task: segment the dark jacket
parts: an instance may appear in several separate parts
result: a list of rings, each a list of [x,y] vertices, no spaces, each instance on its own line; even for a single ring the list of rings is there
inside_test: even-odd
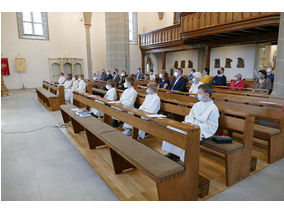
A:
[[[220,78],[217,74],[213,79],[211,83],[211,85],[226,86],[227,86],[226,81],[226,76],[224,75],[223,74]]]
[[[186,91],[186,85],[187,81],[182,75],[178,80],[176,84],[175,83],[176,81],[176,77],[173,78],[172,82],[169,87],[168,89],[171,90],[180,91],[182,92]]]

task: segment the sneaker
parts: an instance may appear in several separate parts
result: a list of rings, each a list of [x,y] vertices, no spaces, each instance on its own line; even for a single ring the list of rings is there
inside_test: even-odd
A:
[[[133,132],[129,129],[125,129],[127,130],[123,131],[123,135],[124,134],[128,136],[130,136],[132,133]]]

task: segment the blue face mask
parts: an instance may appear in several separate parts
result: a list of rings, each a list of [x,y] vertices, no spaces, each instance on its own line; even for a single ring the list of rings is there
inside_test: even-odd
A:
[[[271,69],[267,69],[266,72],[269,73],[271,72]]]
[[[151,94],[151,90],[148,88],[147,87],[146,92],[147,94]]]
[[[263,79],[263,76],[262,75],[258,75],[258,79]]]
[[[239,79],[236,77],[234,77],[234,80],[237,81]]]
[[[194,78],[192,79],[193,83],[196,83],[196,79]]]
[[[204,97],[201,95],[199,93],[197,97],[199,101],[203,102],[204,101]]]

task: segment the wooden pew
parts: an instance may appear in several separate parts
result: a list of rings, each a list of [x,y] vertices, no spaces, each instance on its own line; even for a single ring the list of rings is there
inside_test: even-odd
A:
[[[228,114],[223,113],[221,117],[221,121],[220,125],[219,132],[223,132],[223,130],[234,130],[243,133],[243,138],[241,142],[235,141],[234,140],[233,144],[220,145],[208,140],[202,143],[202,149],[205,150],[210,149],[220,153],[224,158],[225,162],[226,174],[226,184],[229,186],[249,176],[251,162],[252,140],[253,129],[254,121],[254,116],[247,113],[242,113],[238,112],[233,115],[238,115],[238,119]],[[161,103],[161,111],[174,113],[180,115],[185,116],[189,114],[190,108],[183,105],[176,105],[182,103],[178,101],[174,103],[167,99],[160,97],[162,102]],[[142,104],[145,98],[145,94],[138,94],[136,102],[136,107]],[[123,91],[117,89],[118,93],[118,97],[120,97]],[[235,123],[240,125],[234,126]],[[232,114],[232,110],[228,112]],[[205,146],[208,149],[204,149]]]
[[[104,113],[104,120],[105,124],[101,121],[92,117],[82,118],[76,115],[72,109],[75,105],[67,105],[61,106],[61,111],[65,124],[71,120],[75,133],[86,130],[88,140],[90,148],[92,149],[105,144],[109,146],[115,174],[119,174],[124,170],[131,168],[135,168],[139,169],[156,182],[157,189],[159,200],[197,200],[198,196],[198,191],[199,151],[199,128],[190,125],[186,125],[169,119],[158,119],[152,118],[148,121],[141,118],[147,116],[143,111],[134,109],[115,104],[111,104],[103,99],[98,99],[106,104],[105,105],[95,102],[93,98],[88,97],[83,93],[74,92],[73,98],[86,105],[97,109]],[[181,165],[152,150],[152,149],[136,141],[138,134],[138,128],[154,136],[168,141],[185,150],[185,163]],[[133,126],[133,134],[131,138],[110,126],[111,117],[115,117],[120,120],[128,123]],[[169,122],[173,126],[184,130],[187,134],[178,133],[167,128]],[[123,112],[111,107],[114,106],[133,113],[133,115]]]
[[[60,106],[60,105],[65,104],[64,91],[64,87],[55,85],[48,82],[43,81],[42,88],[36,88],[38,99],[48,110],[53,111],[59,110]]]

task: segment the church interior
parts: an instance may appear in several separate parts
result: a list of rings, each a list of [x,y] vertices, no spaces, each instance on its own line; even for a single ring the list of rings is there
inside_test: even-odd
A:
[[[226,201],[284,201],[284,23],[284,12],[1,12],[1,201]]]

